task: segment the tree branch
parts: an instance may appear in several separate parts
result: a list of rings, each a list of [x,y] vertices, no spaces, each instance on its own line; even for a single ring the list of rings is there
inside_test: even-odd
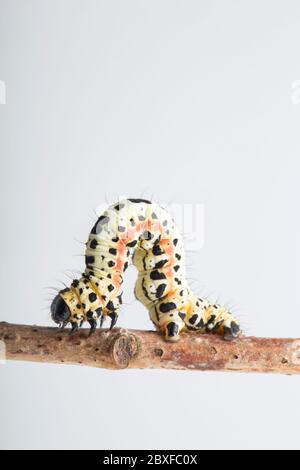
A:
[[[69,336],[69,330],[61,331],[56,328],[33,326],[15,325],[2,322],[0,326],[0,339],[5,343],[7,359],[15,360],[54,363],[75,364],[111,369],[137,368],[142,369],[171,369],[212,371],[257,372],[263,373],[294,374],[300,374],[300,339],[282,339],[243,337],[228,343],[218,336],[204,335],[193,333],[182,333],[180,341],[176,343],[166,342],[161,335],[153,331],[127,330],[121,329],[105,330],[97,330],[94,335],[88,338],[88,330],[82,329],[73,336]]]

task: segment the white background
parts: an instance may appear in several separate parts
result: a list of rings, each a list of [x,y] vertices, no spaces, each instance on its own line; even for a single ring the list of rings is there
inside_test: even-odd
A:
[[[153,197],[157,202],[204,203],[206,212],[205,247],[189,257],[189,273],[199,294],[209,292],[225,303],[231,299],[247,333],[259,336],[300,336],[299,276],[300,272],[299,226],[299,139],[300,103],[292,84],[300,79],[300,2],[289,0],[213,0],[125,0],[0,0],[0,79],[6,83],[6,105],[0,105],[1,203],[1,320],[20,323],[51,325],[47,286],[60,286],[57,280],[69,282],[67,270],[83,270],[83,246],[75,240],[85,241],[95,218],[94,209],[106,199],[113,204],[119,195]],[[10,362],[0,368],[0,448],[162,448],[166,449],[271,448],[299,448],[300,377],[165,371],[109,371],[79,367]],[[131,268],[126,283],[125,305],[118,325],[135,328],[152,328],[145,309],[133,301],[132,288],[136,272]]]

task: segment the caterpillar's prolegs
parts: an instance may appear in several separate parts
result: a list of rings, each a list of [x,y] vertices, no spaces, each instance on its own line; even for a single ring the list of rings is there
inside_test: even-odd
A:
[[[184,329],[185,325],[185,323],[178,317],[177,319],[173,319],[165,325],[165,339],[168,341],[175,342],[179,340],[180,338],[180,332]]]
[[[205,333],[210,333],[217,334],[223,336],[225,340],[231,340],[239,336],[240,332],[240,327],[237,322],[233,315],[220,306],[214,305],[210,314],[206,318],[206,323],[202,317],[201,322],[201,327]]]

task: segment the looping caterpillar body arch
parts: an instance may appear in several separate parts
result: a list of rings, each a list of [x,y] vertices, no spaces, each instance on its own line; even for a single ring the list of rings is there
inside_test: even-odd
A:
[[[72,282],[71,286],[60,291],[53,301],[51,307],[52,319],[63,327],[70,322],[74,332],[87,320],[93,333],[100,319],[100,327],[106,317],[110,317],[112,328],[117,321],[122,301],[122,287],[124,274],[128,266],[128,261],[131,255],[138,272],[134,295],[148,310],[152,321],[158,330],[162,332],[167,340],[177,341],[181,330],[187,330],[220,334],[227,340],[239,336],[240,327],[230,312],[219,304],[212,304],[208,300],[197,297],[190,288],[186,279],[185,264],[185,253],[180,233],[169,213],[158,205],[143,199],[126,199],[110,207],[100,216],[92,229],[87,242],[85,256],[86,268],[81,278]]]

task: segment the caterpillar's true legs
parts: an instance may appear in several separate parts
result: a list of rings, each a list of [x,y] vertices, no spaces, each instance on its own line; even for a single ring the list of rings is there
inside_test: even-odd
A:
[[[73,335],[79,328],[79,324],[76,322],[71,322],[71,328],[70,335]]]
[[[90,325],[90,329],[89,336],[91,336],[95,331],[97,327],[98,323],[98,319],[101,317],[102,313],[102,309],[100,308],[95,311],[89,311],[87,314],[87,320]]]
[[[94,319],[89,319],[88,322],[89,323],[91,328],[90,329],[89,336],[91,336],[95,331],[97,327],[97,320],[93,318]]]
[[[117,312],[112,312],[107,315],[111,318],[111,320],[110,329],[114,329],[113,328],[116,324],[118,319],[118,315]]]
[[[66,326],[67,326],[68,322],[62,322],[59,324],[59,328],[62,332]]]
[[[101,329],[107,317],[110,317],[111,321],[111,323],[109,329],[112,329],[116,324],[118,319],[118,315],[117,311],[112,311],[114,312],[105,313],[107,314],[102,314],[100,318],[100,327]]]

